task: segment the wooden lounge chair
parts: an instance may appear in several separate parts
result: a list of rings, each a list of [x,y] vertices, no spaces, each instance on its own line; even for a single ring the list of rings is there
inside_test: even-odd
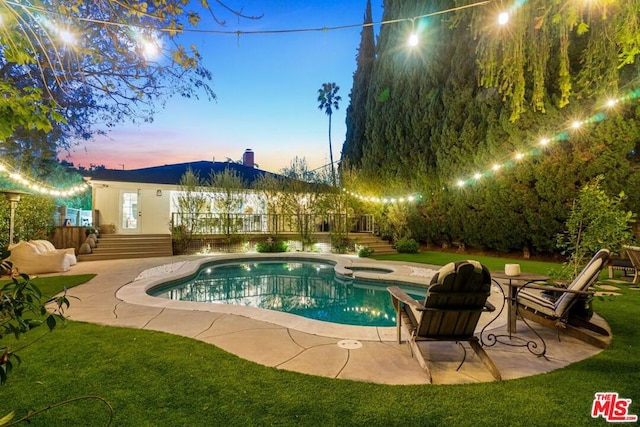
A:
[[[417,301],[397,287],[388,287],[397,315],[397,333],[398,343],[401,343],[402,324],[406,327],[408,334],[408,342],[414,355],[431,380],[431,374],[417,341],[443,341],[468,342],[496,380],[501,380],[501,376],[497,368],[483,348],[474,333],[481,314],[486,311],[496,310],[487,300],[491,289],[491,278],[488,269],[475,261],[461,261],[448,264],[441,268],[433,278],[424,301]],[[463,360],[458,369],[462,366]]]
[[[640,247],[634,246],[623,246],[626,252],[634,270],[634,276],[632,282],[635,284],[640,284]]]
[[[572,311],[573,307],[580,301],[580,296],[593,296],[593,291],[588,290],[596,281],[601,271],[607,264],[611,251],[601,248],[567,288],[544,286],[536,284],[527,284],[520,289],[517,296],[517,305],[518,315],[547,327],[556,329],[590,344],[604,349],[609,345],[610,339],[600,338],[596,335],[609,338],[610,334],[606,329],[576,315]],[[560,296],[556,298],[546,296],[540,290],[550,291]],[[594,331],[597,335],[587,332]]]

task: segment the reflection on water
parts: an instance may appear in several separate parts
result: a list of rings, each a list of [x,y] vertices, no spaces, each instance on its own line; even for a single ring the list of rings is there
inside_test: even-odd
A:
[[[345,324],[369,326],[395,326],[395,314],[390,297],[386,289],[387,283],[353,280],[342,280],[335,276],[333,265],[307,262],[255,262],[202,268],[195,278],[187,282],[162,288],[152,293],[156,296],[176,300],[230,304],[256,307],[290,313],[313,319]],[[424,298],[424,292],[412,287],[401,286],[408,292],[418,298]]]

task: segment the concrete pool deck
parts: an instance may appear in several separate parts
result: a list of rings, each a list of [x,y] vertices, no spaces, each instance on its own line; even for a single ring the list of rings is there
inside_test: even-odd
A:
[[[106,325],[161,331],[204,341],[240,357],[263,365],[312,375],[385,384],[425,384],[429,382],[427,376],[412,356],[408,345],[395,342],[395,327],[381,328],[343,326],[300,318],[296,316],[260,309],[238,312],[234,306],[165,300],[140,295],[140,287],[131,291],[131,285],[140,282],[141,273],[169,264],[188,263],[204,257],[176,257],[81,262],[62,275],[93,273],[98,275],[85,284],[70,289],[67,295],[75,297],[66,313],[68,319]],[[548,372],[589,357],[602,351],[576,339],[563,335],[559,341],[557,332],[533,324],[534,328],[544,339],[547,346],[547,359],[533,355],[527,349],[498,343],[485,349],[506,380]],[[493,381],[493,377],[466,344],[466,362],[456,371],[465,354],[457,343],[424,343],[424,351],[431,369],[434,384],[460,384]],[[393,265],[396,274],[406,276],[407,281],[421,280],[414,274],[421,269],[439,267],[420,264],[380,262],[368,260],[368,264]],[[506,334],[506,308],[487,330],[496,334]],[[518,320],[518,335],[528,340],[536,337]],[[492,291],[492,302],[500,309],[502,294]],[[482,314],[482,326],[496,315]]]

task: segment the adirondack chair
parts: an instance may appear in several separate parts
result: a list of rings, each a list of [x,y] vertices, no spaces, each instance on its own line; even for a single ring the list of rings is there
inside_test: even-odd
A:
[[[403,325],[408,331],[408,341],[413,355],[431,380],[431,373],[418,342],[431,341],[444,341],[467,342],[483,362],[496,380],[501,380],[501,376],[496,366],[482,347],[477,336],[474,335],[481,313],[496,310],[487,300],[491,289],[491,278],[488,269],[476,261],[461,261],[448,264],[441,268],[433,278],[424,301],[417,301],[396,286],[387,288],[390,293],[396,311],[398,343],[401,343],[401,334]],[[458,369],[465,363],[463,359]]]
[[[603,339],[586,332],[585,329],[594,332],[602,336],[609,337],[609,331],[578,316],[572,315],[572,309],[580,300],[579,295],[588,296],[594,293],[588,289],[596,282],[601,271],[607,264],[611,251],[601,248],[567,288],[543,286],[532,284],[522,287],[517,296],[517,309],[520,316],[550,328],[564,331],[567,335],[575,337],[595,346],[605,348],[609,343],[609,339]],[[545,297],[542,291],[557,293],[557,298]]]
[[[623,249],[625,249],[631,263],[633,267],[634,271],[633,284],[640,284],[640,247],[634,246],[624,246]]]

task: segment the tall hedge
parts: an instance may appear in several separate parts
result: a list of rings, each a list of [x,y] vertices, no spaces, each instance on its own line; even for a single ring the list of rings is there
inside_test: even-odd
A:
[[[474,8],[381,26],[366,104],[366,139],[357,181],[361,191],[409,192],[418,190],[423,196],[420,212],[426,225],[417,234],[429,242],[461,241],[468,245],[502,251],[527,250],[544,253],[556,251],[556,235],[562,231],[571,205],[582,185],[603,174],[602,189],[613,195],[624,190],[628,196],[624,208],[640,212],[640,127],[640,109],[635,99],[618,104],[614,111],[604,110],[601,90],[596,91],[585,77],[594,71],[585,68],[599,66],[589,55],[606,53],[592,45],[595,38],[574,28],[560,38],[559,31],[545,30],[544,43],[529,40],[530,32],[480,35],[480,19],[487,11]],[[465,2],[448,1],[386,0],[383,21],[399,20],[454,8]],[[618,78],[612,88],[634,89],[632,65],[622,65],[616,73],[606,75],[607,79]],[[510,87],[500,86],[500,79],[488,79],[486,75],[509,66],[521,71],[521,80],[514,78]],[[419,30],[421,44],[411,49],[406,42],[410,30]],[[533,43],[521,54],[513,54],[512,43]],[[502,56],[492,65],[486,53],[494,48],[493,42]],[[568,44],[568,71],[559,53]],[[571,128],[572,120],[587,121],[580,131]],[[540,79],[540,65],[532,62],[544,59],[545,79]],[[553,139],[547,147],[537,145],[543,136]],[[524,91],[524,103],[514,99],[517,91]],[[497,173],[490,170],[494,162],[503,166]],[[602,31],[605,24],[598,22],[591,31]],[[512,157],[517,151],[526,155],[519,161]],[[567,93],[566,78],[567,71],[571,90]],[[484,174],[480,180],[472,179],[475,173]],[[461,189],[456,183],[461,179],[466,183]]]

